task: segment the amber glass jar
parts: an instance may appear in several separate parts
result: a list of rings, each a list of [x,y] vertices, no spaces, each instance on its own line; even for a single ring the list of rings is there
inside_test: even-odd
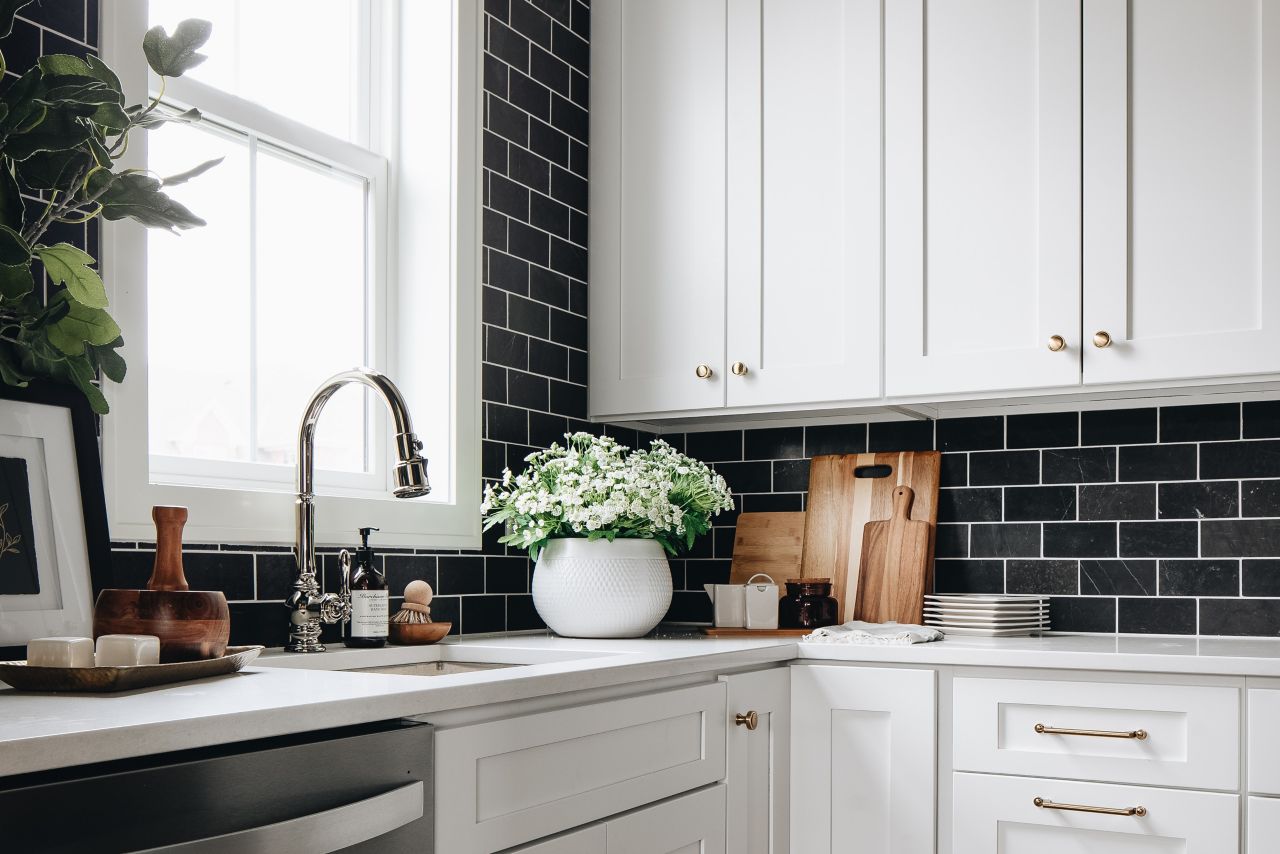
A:
[[[815,629],[839,623],[839,608],[837,600],[831,596],[832,583],[830,578],[794,578],[786,580],[786,594],[779,602],[779,628]]]

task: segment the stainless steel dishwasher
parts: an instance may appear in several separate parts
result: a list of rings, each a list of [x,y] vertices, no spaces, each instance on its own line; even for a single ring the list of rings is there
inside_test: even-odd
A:
[[[176,854],[261,854],[345,852],[352,854],[429,854],[433,851],[432,726],[422,723],[401,720],[0,778],[0,850],[17,854],[115,854],[119,852],[172,852]]]

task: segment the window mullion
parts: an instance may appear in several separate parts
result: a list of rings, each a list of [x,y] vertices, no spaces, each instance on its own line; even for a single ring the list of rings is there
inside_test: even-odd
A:
[[[258,137],[250,133],[248,139],[249,187],[249,250],[249,304],[248,308],[249,336],[249,382],[249,460],[258,461],[258,279]]]

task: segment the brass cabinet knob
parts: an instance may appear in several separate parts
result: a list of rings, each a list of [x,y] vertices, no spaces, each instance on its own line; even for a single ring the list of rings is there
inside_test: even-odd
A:
[[[734,722],[736,726],[745,726],[748,731],[753,731],[757,729],[759,720],[757,711],[752,710],[745,713],[739,713],[735,715]]]
[[[1097,331],[1093,337],[1093,343],[1096,348],[1108,348],[1112,343],[1112,338],[1107,331]]]
[[[713,370],[709,365],[703,364],[699,364],[695,369],[695,376],[701,379],[707,379],[713,376]]]
[[[749,372],[747,365],[740,361],[732,363],[731,370],[732,374],[739,377],[744,376]]]
[[[1054,334],[1050,338],[1048,344],[1048,349],[1052,352],[1058,352],[1064,350],[1067,346],[1066,341],[1063,336]]]

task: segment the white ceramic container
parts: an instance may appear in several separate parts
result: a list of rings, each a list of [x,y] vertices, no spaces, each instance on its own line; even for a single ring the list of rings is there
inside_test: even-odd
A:
[[[94,643],[91,638],[79,637],[49,637],[34,639],[27,643],[27,663],[32,666],[71,668],[94,667]]]
[[[562,636],[588,638],[630,638],[644,636],[661,621],[670,605],[673,589],[669,564],[662,546],[654,540],[628,539],[588,541],[582,538],[552,539],[541,552],[533,574],[532,593],[536,609],[551,630]]]
[[[100,636],[97,640],[95,660],[98,667],[122,667],[145,665],[158,663],[160,650],[159,638],[153,635],[110,634]]]

